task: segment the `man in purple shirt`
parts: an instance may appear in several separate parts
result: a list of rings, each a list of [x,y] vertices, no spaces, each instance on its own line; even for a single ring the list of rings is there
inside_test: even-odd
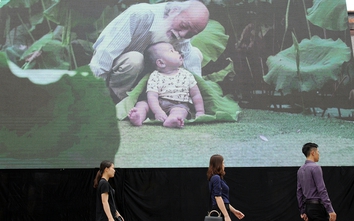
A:
[[[300,213],[302,218],[306,221],[336,221],[336,214],[333,209],[331,202],[329,198],[325,184],[323,179],[322,170],[320,166],[315,163],[319,161],[319,156],[318,145],[314,143],[307,143],[303,145],[302,152],[306,156],[306,160],[304,165],[300,167],[297,173],[297,197]]]

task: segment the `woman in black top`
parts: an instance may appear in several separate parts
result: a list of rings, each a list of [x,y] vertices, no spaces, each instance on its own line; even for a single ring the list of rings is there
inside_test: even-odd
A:
[[[94,180],[94,188],[97,188],[96,203],[96,221],[114,221],[116,216],[116,220],[120,220],[124,221],[123,217],[120,215],[115,206],[114,198],[115,192],[113,188],[110,185],[108,181],[110,178],[114,177],[115,171],[113,162],[107,161],[101,161],[100,168]]]
[[[225,174],[224,165],[224,158],[220,155],[216,154],[216,155],[211,156],[208,169],[207,176],[209,183],[209,187],[212,204],[212,209],[221,212],[223,217],[225,221],[231,221],[230,212],[234,214],[238,219],[241,219],[245,216],[242,212],[236,209],[230,204],[229,199],[229,188],[223,178]]]

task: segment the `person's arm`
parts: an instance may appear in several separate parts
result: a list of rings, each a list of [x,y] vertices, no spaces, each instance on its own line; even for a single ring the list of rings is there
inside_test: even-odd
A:
[[[91,69],[95,76],[100,77],[106,77],[107,73],[111,71],[114,59],[121,55],[125,48],[129,45],[131,37],[132,37],[128,28],[126,27],[130,27],[130,14],[127,8],[127,10],[118,16],[107,25],[100,35],[96,41],[93,46],[94,52],[93,56],[89,65]]]
[[[230,205],[229,204],[230,211],[239,219],[243,219],[245,215],[240,211],[236,209]]]
[[[336,221],[336,213],[334,212],[330,213],[329,214],[330,218],[329,221]]]
[[[305,213],[305,206],[304,208],[305,202],[305,198],[302,192],[302,189],[299,176],[297,178],[297,196],[298,206],[300,213],[300,217],[305,220],[307,219],[307,217]]]
[[[120,217],[122,220],[123,221],[124,221],[124,219],[120,214],[117,209],[116,211],[116,217]]]
[[[322,170],[320,166],[318,166],[313,169],[312,174],[317,190],[320,196],[321,201],[326,209],[330,216],[330,221],[335,221],[336,219],[336,213],[335,213],[330,200],[325,184],[323,178]]]
[[[231,221],[231,219],[227,211],[223,200],[221,196],[215,196],[215,199],[218,207],[224,216],[225,220],[226,221]]]
[[[130,45],[132,38],[134,38],[133,34],[142,29],[147,30],[149,29],[152,23],[154,16],[150,10],[145,9],[143,5],[133,5],[127,9],[108,24],[104,29],[93,46],[94,52],[93,56],[89,65],[92,71],[97,77],[101,77],[106,78],[108,73],[111,71],[114,60],[122,54],[126,48]]]
[[[155,115],[155,119],[163,122],[166,120],[167,116],[165,112],[162,109],[159,104],[158,98],[158,94],[157,92],[149,91],[147,93],[147,98],[148,104],[151,110],[154,114]]]
[[[306,214],[304,213],[299,216],[305,221],[308,221],[308,218]]]
[[[114,221],[114,219],[111,213],[110,208],[108,201],[108,197],[109,197],[108,193],[102,193],[101,196],[103,207],[104,210],[107,217],[109,221]]]
[[[196,112],[196,117],[200,116],[205,114],[204,105],[204,103],[198,86],[196,85],[191,88],[190,89],[190,95],[192,99]]]

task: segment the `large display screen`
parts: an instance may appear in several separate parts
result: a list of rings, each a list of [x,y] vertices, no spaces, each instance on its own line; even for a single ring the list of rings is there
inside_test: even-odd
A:
[[[114,161],[116,167],[128,168],[173,167],[208,167],[210,155],[217,154],[224,155],[226,167],[299,166],[306,160],[301,151],[302,145],[308,142],[318,143],[321,155],[320,164],[326,166],[354,166],[354,72],[353,53],[345,0],[233,0],[203,1],[209,12],[209,20],[204,30],[189,40],[176,40],[172,43],[183,42],[199,53],[201,65],[201,76],[192,69],[203,103],[205,114],[195,118],[195,105],[189,103],[190,110],[186,119],[180,119],[177,128],[168,128],[150,112],[140,127],[133,125],[129,118],[136,103],[146,99],[146,86],[150,73],[143,72],[124,96],[118,99],[109,79],[113,71],[109,70],[98,78],[89,64],[96,53],[103,53],[97,64],[109,65],[109,69],[121,70],[125,68],[116,63],[123,55],[138,47],[135,38],[153,42],[154,38],[144,33],[160,34],[169,31],[175,37],[182,34],[175,31],[192,24],[182,9],[165,10],[170,1],[128,1],[58,0],[24,1],[13,0],[0,2],[1,17],[0,24],[3,33],[0,37],[0,169],[15,168],[87,168],[98,167],[100,162],[107,159]],[[183,53],[185,67],[190,58]],[[115,44],[106,43],[116,37]],[[129,87],[119,81],[123,87]]]
[[[354,12],[354,2],[349,0],[346,0],[347,8],[348,12]]]

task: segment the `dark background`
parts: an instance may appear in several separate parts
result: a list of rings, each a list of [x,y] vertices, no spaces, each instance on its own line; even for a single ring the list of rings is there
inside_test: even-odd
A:
[[[95,190],[92,186],[94,178],[98,169],[75,169],[15,170],[1,170],[0,197],[0,221],[33,220],[42,221],[53,220],[95,220]],[[125,169],[117,168],[115,177],[110,180],[111,184],[116,191],[116,201],[118,209],[127,221],[202,221],[207,212],[209,201],[208,183],[206,179],[207,168],[183,168]],[[297,167],[257,167],[252,168],[226,168],[225,179],[230,188],[230,196],[231,204],[245,214],[244,221],[296,221],[301,220],[297,209],[296,190],[296,177]],[[338,217],[337,221],[351,221],[354,215],[354,167],[323,167],[323,174],[329,195]],[[238,220],[235,216],[231,220]]]
[[[91,74],[85,77],[78,74],[73,77],[63,76],[57,83],[46,85],[34,84],[26,78],[18,78],[7,68],[8,58],[19,67],[27,67],[31,69],[47,68],[49,76],[52,69],[78,70],[82,68],[89,72],[88,64],[93,54],[92,43],[96,41],[98,35],[108,22],[131,5],[140,2],[160,2],[144,0],[133,1],[97,0],[63,0],[58,2],[46,0],[47,6],[43,8],[42,1],[26,1],[14,0],[0,9],[0,30],[4,29],[4,34],[0,36],[0,64],[5,64],[6,68],[0,69],[1,76],[0,89],[0,168],[92,168],[98,166],[101,159],[112,159],[117,152],[119,139],[114,108],[107,89],[102,79],[97,79]],[[354,103],[348,100],[349,93],[354,87],[354,76],[350,77],[347,84],[331,81],[324,92],[298,93],[284,96],[274,91],[274,87],[263,81],[263,75],[267,73],[266,58],[279,52],[284,39],[283,50],[293,44],[291,32],[295,31],[299,40],[309,37],[304,7],[311,8],[313,0],[300,1],[268,0],[225,0],[223,1],[209,1],[210,19],[220,22],[229,38],[226,48],[217,61],[211,62],[203,68],[203,75],[207,75],[226,67],[227,57],[233,58],[236,76],[228,76],[220,85],[225,94],[232,95],[242,109],[256,109],[295,113],[310,113],[317,114],[316,108],[320,108],[323,116],[328,108],[335,109],[336,115],[344,120],[353,121],[353,113]],[[42,50],[43,54],[28,65],[23,57],[29,49],[49,33],[58,28],[58,32],[54,39]],[[310,24],[311,33],[323,38],[341,39],[351,48],[349,31],[327,31]],[[271,27],[275,30],[265,32],[260,38],[260,30]],[[351,161],[347,162],[341,161],[334,165],[353,165]],[[285,18],[289,18],[287,31],[284,24]],[[138,167],[130,163],[121,167]],[[237,47],[242,42],[250,47]],[[75,51],[76,56],[69,56],[69,51]],[[67,13],[71,13],[73,19],[67,19]],[[172,163],[165,166],[177,167]],[[151,166],[149,162],[141,167]],[[249,29],[251,24],[258,24]],[[337,83],[340,87],[334,90]],[[227,3],[227,7],[219,2]],[[102,151],[102,146],[108,151]],[[289,10],[286,9],[289,1]]]

